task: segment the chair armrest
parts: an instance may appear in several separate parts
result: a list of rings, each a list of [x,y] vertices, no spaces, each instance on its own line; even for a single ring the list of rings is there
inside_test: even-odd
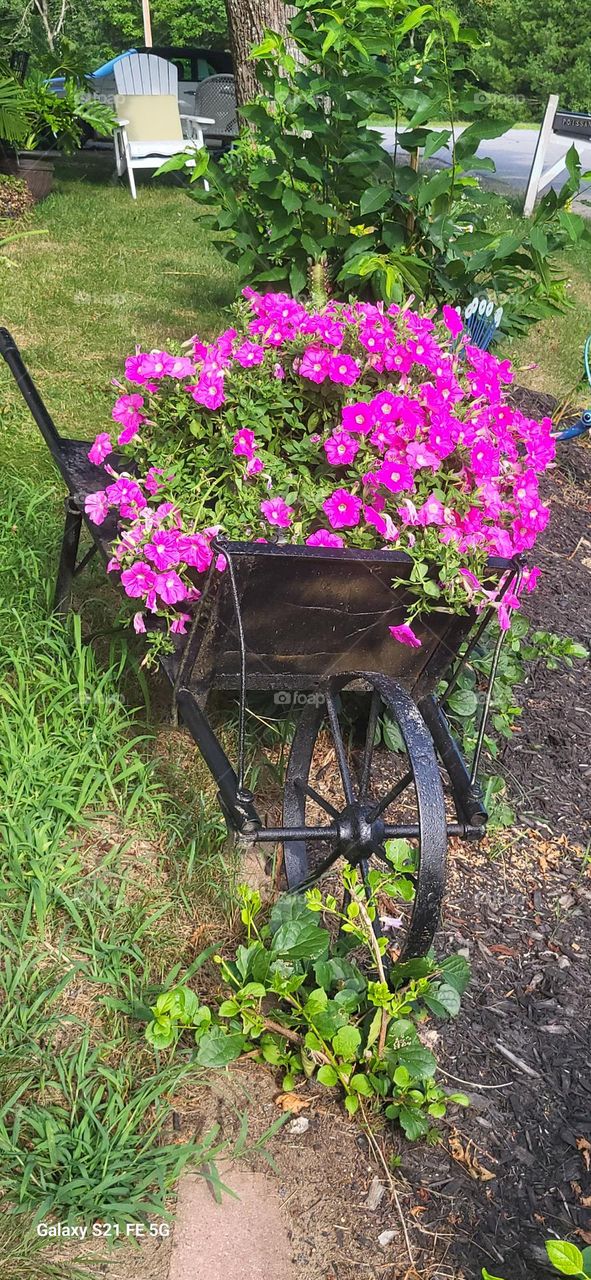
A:
[[[126,127],[129,123],[129,119],[119,118],[117,120],[117,127],[122,128]]]
[[[199,124],[215,124],[215,119],[188,114],[180,113],[180,119],[189,120]]]

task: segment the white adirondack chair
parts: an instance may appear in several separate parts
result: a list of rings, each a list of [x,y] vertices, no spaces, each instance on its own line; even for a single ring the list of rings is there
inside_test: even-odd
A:
[[[116,169],[119,177],[127,172],[132,199],[137,197],[134,170],[159,168],[164,159],[191,148],[196,150],[204,146],[202,126],[215,123],[212,119],[179,113],[178,97],[178,70],[173,64],[152,54],[132,54],[115,64],[114,71],[117,92],[114,101],[118,122],[114,137]]]

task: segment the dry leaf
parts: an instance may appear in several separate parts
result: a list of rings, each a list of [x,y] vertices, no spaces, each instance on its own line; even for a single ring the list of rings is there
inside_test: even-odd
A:
[[[278,1095],[275,1099],[275,1104],[283,1110],[296,1115],[301,1111],[311,1106],[311,1099],[304,1098],[292,1092],[285,1092]]]
[[[495,1178],[496,1174],[483,1166],[476,1155],[473,1143],[467,1142],[465,1149],[458,1136],[452,1134],[449,1141],[450,1153],[453,1159],[462,1164],[473,1179],[480,1181],[488,1181]]]
[[[591,1232],[584,1230],[581,1228],[576,1228],[575,1232],[583,1241],[587,1245],[591,1245]]]
[[[591,1142],[587,1139],[583,1137],[578,1137],[576,1140],[576,1145],[581,1154],[583,1162],[587,1171],[591,1171]]]

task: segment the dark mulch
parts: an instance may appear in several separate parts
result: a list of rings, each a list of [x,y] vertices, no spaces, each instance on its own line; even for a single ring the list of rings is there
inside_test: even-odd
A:
[[[590,839],[591,787],[591,662],[577,662],[572,671],[547,672],[544,661],[533,665],[522,693],[523,713],[520,728],[504,754],[503,765],[521,816],[545,821],[553,831],[586,841]],[[591,445],[572,442],[559,445],[557,464],[544,481],[543,494],[553,510],[550,524],[535,549],[535,561],[544,570],[535,591],[527,600],[525,611],[537,628],[572,637],[591,648]],[[550,397],[529,392],[523,402],[524,411],[537,414],[551,410]]]
[[[504,751],[503,765],[513,799],[526,830],[475,851],[463,845],[454,849],[440,949],[466,948],[474,975],[459,1018],[445,1027],[437,1047],[442,1069],[463,1081],[473,1103],[440,1147],[403,1148],[403,1169],[409,1183],[406,1204],[420,1271],[479,1279],[482,1267],[509,1280],[539,1280],[548,1273],[543,1241],[553,1236],[591,1245],[591,1041],[589,1009],[591,982],[591,873],[584,854],[591,836],[591,663],[577,662],[573,670],[549,673],[543,662],[535,663],[521,692],[523,714],[519,730]],[[535,626],[591,644],[591,447],[574,442],[560,447],[557,466],[544,482],[544,495],[552,507],[552,520],[534,555],[544,574],[525,608]],[[520,403],[531,416],[552,410],[550,399],[529,393]]]

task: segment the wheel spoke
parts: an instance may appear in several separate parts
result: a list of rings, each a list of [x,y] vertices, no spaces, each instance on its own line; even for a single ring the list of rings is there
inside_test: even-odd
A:
[[[333,818],[338,819],[339,815],[338,811],[328,800],[324,798],[312,787],[308,784],[299,778],[294,780],[294,786],[301,795],[307,796],[311,799]]]
[[[413,781],[413,774],[409,771],[404,777],[387,792],[386,796],[381,799],[374,807],[369,815],[371,821],[375,820]]]
[[[346,757],[346,752],[340,726],[334,697],[331,691],[326,690],[326,703],[329,720],[345,797],[348,806],[354,802],[354,796],[351,778]]]
[[[374,743],[381,702],[381,697],[375,689],[372,694],[366,734],[365,748],[361,767],[359,799],[363,803],[367,795],[374,749]]]

